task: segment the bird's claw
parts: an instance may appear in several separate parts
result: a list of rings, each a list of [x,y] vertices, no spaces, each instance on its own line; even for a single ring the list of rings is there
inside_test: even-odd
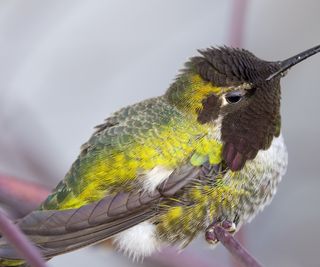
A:
[[[226,220],[219,222],[215,222],[209,225],[206,230],[205,232],[205,236],[206,240],[209,244],[215,244],[219,242],[219,241],[215,234],[215,227],[219,226],[226,230],[226,231],[230,233],[234,233],[236,230],[236,224],[233,222]]]

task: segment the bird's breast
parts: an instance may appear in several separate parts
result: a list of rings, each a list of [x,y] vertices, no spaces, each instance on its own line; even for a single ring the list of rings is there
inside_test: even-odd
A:
[[[279,183],[286,172],[288,160],[288,156],[285,144],[282,135],[274,139],[269,149],[259,151],[255,159],[248,161],[243,169],[232,177],[232,180],[240,180],[241,188],[247,194],[243,194],[239,200],[240,221],[244,223],[249,221],[254,218],[255,215],[271,202],[272,199],[276,192]]]

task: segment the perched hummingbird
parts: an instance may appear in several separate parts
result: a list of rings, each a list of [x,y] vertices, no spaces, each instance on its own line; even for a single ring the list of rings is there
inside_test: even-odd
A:
[[[93,244],[113,237],[118,248],[134,258],[147,256],[162,246],[167,244],[185,246],[214,222],[232,232],[237,230],[245,223],[249,221],[270,202],[276,191],[277,186],[286,170],[287,162],[287,152],[281,133],[280,100],[280,80],[289,68],[320,51],[319,45],[286,60],[273,62],[262,60],[246,50],[226,47],[212,48],[199,51],[200,55],[191,58],[163,96],[152,98],[119,110],[97,127],[90,139],[82,146],[80,154],[65,177],[38,209],[17,222],[19,226],[35,245],[39,248],[46,259]],[[2,238],[0,242],[0,266],[17,266],[23,263],[14,249]]]

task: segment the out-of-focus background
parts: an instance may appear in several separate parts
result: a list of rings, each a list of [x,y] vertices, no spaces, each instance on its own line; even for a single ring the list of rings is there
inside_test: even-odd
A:
[[[316,0],[295,1],[289,0],[254,0],[151,1],[145,0],[71,1],[1,0],[0,5],[0,173],[29,180],[52,187],[62,178],[79,152],[79,147],[91,135],[93,126],[99,123],[112,112],[123,106],[163,93],[188,57],[196,54],[196,49],[225,44],[241,45],[262,58],[270,60],[284,59],[312,46],[320,43],[320,2]],[[289,169],[273,203],[249,225],[244,228],[244,245],[266,266],[319,266],[319,246],[320,232],[318,228],[320,216],[319,143],[320,128],[319,121],[320,107],[318,102],[320,98],[320,56],[316,56],[294,68],[282,82],[283,94],[282,106],[283,130],[289,152]],[[200,238],[184,251],[165,263],[160,254],[146,260],[143,266],[179,266],[179,260],[184,263],[201,262],[199,266],[229,266],[231,262],[222,246],[212,252]],[[132,263],[122,256],[104,247],[88,248],[53,259],[48,266],[56,267],[73,265],[78,266],[141,266],[141,263]],[[167,251],[165,257],[169,259],[173,251]]]

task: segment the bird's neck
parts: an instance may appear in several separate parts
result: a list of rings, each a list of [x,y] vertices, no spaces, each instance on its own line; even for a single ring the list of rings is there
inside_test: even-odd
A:
[[[203,102],[209,95],[214,94],[218,95],[222,92],[222,88],[213,86],[210,82],[205,81],[197,74],[191,71],[186,71],[178,76],[174,83],[170,87],[166,93],[165,96],[171,105],[173,105],[181,111],[186,113],[192,116],[198,116],[199,112],[203,109]]]

